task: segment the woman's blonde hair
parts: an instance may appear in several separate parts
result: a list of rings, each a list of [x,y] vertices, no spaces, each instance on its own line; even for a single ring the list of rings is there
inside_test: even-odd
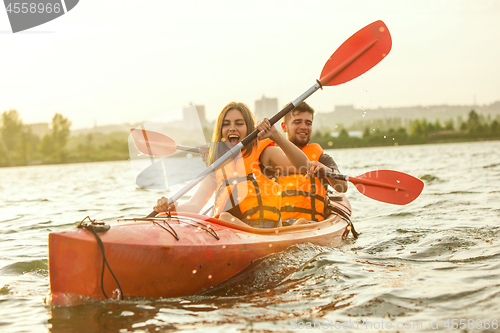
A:
[[[212,139],[214,146],[211,150],[210,155],[210,159],[211,163],[212,163],[219,158],[226,152],[228,151],[227,146],[223,141],[222,134],[222,126],[226,115],[230,110],[235,109],[240,111],[242,115],[246,125],[247,131],[247,136],[255,130],[255,118],[246,104],[239,102],[230,102],[223,108],[219,115],[214,128]],[[245,147],[244,157],[250,155],[253,149],[256,145],[256,140]]]

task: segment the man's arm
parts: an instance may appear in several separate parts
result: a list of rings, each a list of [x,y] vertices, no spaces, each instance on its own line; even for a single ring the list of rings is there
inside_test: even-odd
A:
[[[323,153],[320,157],[318,161],[333,170],[335,170],[339,171],[337,164],[335,162],[331,156],[325,153]]]
[[[323,164],[329,168],[335,173],[340,174],[340,172],[337,165],[331,156],[325,153],[323,153],[320,157],[318,161],[319,162]],[[338,192],[342,193],[346,192],[348,187],[347,182],[343,180],[327,178],[328,181],[331,186]]]

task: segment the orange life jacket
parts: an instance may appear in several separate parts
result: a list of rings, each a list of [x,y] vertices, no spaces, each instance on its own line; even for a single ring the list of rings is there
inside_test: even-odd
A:
[[[281,190],[280,186],[275,182],[265,176],[260,169],[259,160],[261,154],[267,146],[274,144],[269,138],[258,142],[250,155],[246,157],[239,157],[230,162],[216,171],[216,182],[215,209],[214,216],[217,217],[223,212],[237,206],[239,207],[243,221],[254,227],[276,227],[280,225]]]
[[[323,221],[326,217],[325,205],[326,199],[326,191],[319,178],[313,175],[307,179],[303,174],[285,173],[278,176],[278,182],[282,188],[282,194],[281,217],[283,221],[293,218],[304,218],[313,221]],[[313,143],[305,146],[302,151],[306,154],[310,161],[318,161],[323,152],[322,148],[319,144]]]

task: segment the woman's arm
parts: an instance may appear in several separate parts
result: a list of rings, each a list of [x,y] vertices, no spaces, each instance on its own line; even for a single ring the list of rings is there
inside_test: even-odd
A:
[[[282,170],[286,172],[300,173],[303,174],[307,173],[310,167],[309,161],[306,155],[294,144],[288,140],[276,130],[274,126],[271,126],[267,118],[266,117],[263,121],[258,123],[256,128],[262,131],[258,134],[258,139],[263,140],[261,139],[269,138],[279,145],[280,148],[270,146],[265,148],[260,158],[261,163],[266,167],[276,170]]]
[[[158,200],[156,204],[153,208],[155,212],[178,211],[185,212],[198,213],[206,204],[213,194],[215,190],[216,185],[214,177],[213,178],[211,174],[202,180],[198,189],[188,201],[181,203],[175,202],[169,205],[168,202],[168,198],[162,197]]]

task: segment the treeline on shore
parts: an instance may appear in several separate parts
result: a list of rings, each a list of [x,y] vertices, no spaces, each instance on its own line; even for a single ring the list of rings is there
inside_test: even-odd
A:
[[[361,137],[355,136],[350,136],[346,129],[342,128],[338,136],[332,136],[332,133],[328,131],[313,131],[313,135],[310,141],[318,143],[325,149],[389,146],[421,144],[443,143],[477,141],[492,140],[500,140],[500,123],[499,119],[489,120],[479,115],[475,110],[471,110],[468,115],[468,119],[464,121],[459,118],[457,126],[451,119],[443,124],[438,120],[434,122],[428,122],[426,119],[414,120],[410,122],[409,131],[406,127],[390,128],[382,130],[379,125],[373,125],[365,128]]]
[[[53,117],[50,131],[42,137],[33,134],[29,125],[23,124],[16,110],[11,110],[3,113],[0,122],[0,167],[11,166],[85,162],[119,160],[125,160],[129,158],[128,141],[128,132],[117,132],[109,134],[96,133],[74,136],[70,135],[71,121],[57,112]]]
[[[94,133],[71,136],[71,121],[57,112],[53,117],[50,131],[42,137],[33,134],[29,125],[23,124],[16,110],[10,110],[3,113],[0,122],[0,167],[46,164],[120,160],[129,159],[128,140],[129,132],[116,132],[108,134]],[[404,145],[488,140],[500,140],[500,119],[487,120],[472,109],[468,115],[468,119],[464,121],[459,120],[456,126],[451,120],[442,124],[438,121],[430,122],[424,119],[411,121],[409,129],[404,127],[383,129],[378,125],[373,125],[364,129],[362,137],[349,136],[347,129],[342,129],[337,137],[328,131],[313,130],[312,142],[316,142],[326,149]],[[211,137],[210,129],[204,129],[206,137]]]

